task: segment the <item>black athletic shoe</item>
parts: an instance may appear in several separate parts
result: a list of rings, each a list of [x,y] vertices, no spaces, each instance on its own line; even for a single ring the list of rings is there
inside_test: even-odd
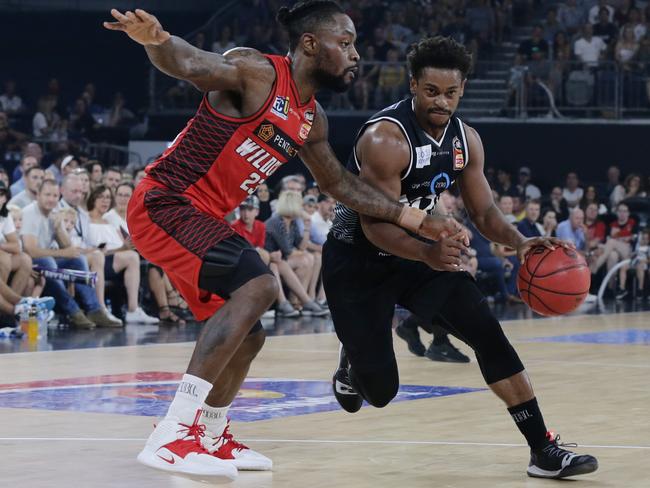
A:
[[[426,349],[424,345],[421,341],[417,327],[416,329],[404,327],[401,322],[396,328],[396,334],[401,338],[406,341],[408,346],[408,350],[416,356],[423,357],[425,354]]]
[[[568,450],[562,448],[565,447],[576,447],[578,444],[559,444],[560,436],[556,436],[552,433],[548,431],[547,436],[548,442],[546,446],[539,450],[531,450],[531,459],[526,473],[531,477],[558,479],[578,475],[590,473],[596,471],[598,467],[598,463],[596,458],[590,455],[580,455]]]
[[[349,413],[354,413],[361,409],[363,401],[362,397],[355,391],[351,384],[349,376],[349,361],[341,344],[339,355],[339,365],[333,377],[332,384],[334,395],[341,407]]]
[[[617,294],[615,295],[615,299],[618,300],[622,300],[626,299],[628,295],[628,292],[625,288],[624,290],[618,290]]]
[[[436,345],[432,342],[424,354],[433,361],[445,362],[466,363],[470,362],[470,358],[461,352],[449,342],[440,345]]]

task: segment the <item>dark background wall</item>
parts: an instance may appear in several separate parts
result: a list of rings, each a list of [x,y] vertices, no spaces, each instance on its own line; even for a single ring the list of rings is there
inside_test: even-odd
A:
[[[646,175],[650,166],[650,125],[629,122],[591,123],[493,122],[469,122],[481,135],[486,154],[486,166],[508,167],[515,171],[522,165],[531,167],[534,182],[546,190],[553,185],[563,183],[567,172],[576,170],[583,183],[605,181],[607,168],[614,164],[619,166],[623,174],[636,171]],[[330,130],[330,143],[341,160],[346,162],[354,136],[367,117],[360,115],[343,115],[329,114]],[[152,125],[159,127],[149,138],[171,140],[186,124],[188,116],[152,118]],[[301,162],[292,160],[275,174],[271,183],[282,176],[299,170]]]

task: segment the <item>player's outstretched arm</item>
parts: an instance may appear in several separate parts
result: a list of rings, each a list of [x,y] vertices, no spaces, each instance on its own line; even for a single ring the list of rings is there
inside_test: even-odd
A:
[[[133,12],[127,11],[123,14],[114,8],[110,12],[117,22],[104,22],[104,27],[110,30],[123,31],[133,40],[144,46],[151,62],[161,71],[172,77],[189,81],[202,91],[225,90],[241,92],[243,88],[245,74],[242,68],[241,55],[234,60],[218,54],[201,50],[164,30],[157,18],[143,10],[137,9]],[[248,50],[251,55],[258,52],[253,50]]]
[[[360,213],[380,220],[397,224],[411,231],[430,238],[436,240],[443,235],[453,235],[459,231],[461,226],[454,220],[441,216],[431,216],[420,210],[404,206],[388,197],[383,193],[346,170],[334,154],[328,142],[328,123],[323,111],[319,104],[309,138],[300,151],[300,156],[311,172],[322,191],[356,211]]]
[[[477,228],[488,240],[502,244],[517,250],[518,259],[523,262],[525,256],[530,248],[541,245],[552,249],[557,245],[572,247],[569,243],[555,238],[545,237],[526,238],[511,224],[507,221],[494,201],[491,190],[484,174],[484,163],[485,157],[481,139],[476,131],[465,124],[469,148],[470,160],[459,178],[459,185],[463,201],[470,218]]]

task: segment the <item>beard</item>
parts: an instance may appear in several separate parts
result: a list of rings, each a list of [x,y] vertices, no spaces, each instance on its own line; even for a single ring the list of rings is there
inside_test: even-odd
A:
[[[345,78],[345,71],[343,75],[335,75],[327,71],[319,66],[319,67],[314,70],[313,77],[320,88],[333,91],[337,93],[342,93],[348,90],[350,84],[346,83]]]

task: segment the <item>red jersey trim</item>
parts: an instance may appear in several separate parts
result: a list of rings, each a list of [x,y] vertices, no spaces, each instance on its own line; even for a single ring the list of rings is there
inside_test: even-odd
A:
[[[296,85],[292,76],[291,70],[292,62],[288,56],[284,58],[284,59],[287,64],[287,68],[289,73],[290,86],[291,90],[296,98],[296,102],[299,109],[303,108],[310,104],[314,101],[314,94],[303,104],[300,103],[300,95]]]

